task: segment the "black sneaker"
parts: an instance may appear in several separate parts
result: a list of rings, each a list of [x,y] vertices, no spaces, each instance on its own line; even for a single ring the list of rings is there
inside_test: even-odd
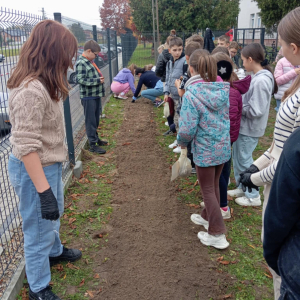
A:
[[[102,148],[96,145],[92,145],[92,147],[91,145],[89,151],[93,153],[103,154],[107,153],[105,152],[107,151]]]
[[[97,144],[99,146],[104,146],[108,145],[108,142],[106,141],[104,141],[99,138]]]
[[[61,300],[61,298],[60,298],[52,292],[52,289],[49,285],[48,287],[42,290],[37,293],[32,292],[30,288],[29,289],[29,299],[32,300]]]
[[[52,266],[61,262],[65,262],[63,261],[70,262],[74,262],[78,260],[82,257],[82,253],[80,250],[76,249],[70,249],[63,247],[63,251],[61,255],[56,257],[49,257],[50,265],[51,266]]]
[[[175,134],[173,131],[169,130],[162,135],[167,136],[171,135],[169,136],[171,136]]]

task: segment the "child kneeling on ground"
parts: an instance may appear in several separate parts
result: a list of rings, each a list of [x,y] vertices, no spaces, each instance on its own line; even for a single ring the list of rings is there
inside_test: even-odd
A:
[[[228,248],[229,244],[225,237],[226,229],[220,209],[220,202],[219,179],[224,163],[228,161],[231,155],[230,143],[229,98],[229,92],[230,84],[227,82],[223,82],[221,78],[217,76],[217,64],[215,59],[203,50],[195,50],[190,58],[189,70],[192,76],[186,83],[179,123],[180,123],[177,139],[178,143],[183,147],[187,147],[188,143],[192,140],[192,150],[196,167],[198,180],[200,184],[205,205],[201,215],[195,214],[191,215],[191,219],[196,225],[201,225],[208,229],[208,233],[201,231],[198,233],[198,237],[203,245],[212,246],[218,249],[223,249]]]

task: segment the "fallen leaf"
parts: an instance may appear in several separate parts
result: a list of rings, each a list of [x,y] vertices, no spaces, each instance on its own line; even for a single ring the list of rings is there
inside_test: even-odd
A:
[[[108,181],[105,183],[110,184],[112,184],[114,182],[110,180],[106,180]]]
[[[76,218],[70,218],[68,223],[69,225],[75,222],[76,220]]]
[[[85,278],[84,280],[83,278],[79,285],[79,287],[83,286],[85,282]]]
[[[76,229],[78,227],[76,225],[72,224],[70,226],[71,229]]]
[[[69,208],[72,204],[72,202],[71,202],[65,206],[64,209],[65,209]]]
[[[198,180],[196,180],[195,184],[194,182],[194,187],[198,184]]]
[[[274,277],[268,274],[264,273],[265,276],[269,278],[273,278]]]
[[[92,223],[94,220],[92,218],[87,218],[90,220],[88,221]]]
[[[81,183],[90,183],[90,182],[87,178],[83,178],[78,181]]]
[[[219,261],[219,262],[223,260],[225,258],[222,256],[220,257],[219,258],[218,256],[217,261]]]
[[[92,193],[91,195],[96,196],[100,195],[97,193]]]
[[[67,277],[66,273],[63,278],[63,280],[66,279],[66,275]]]
[[[63,265],[59,264],[58,264],[52,268],[55,269],[60,272],[63,271],[64,267],[63,269]]]
[[[64,240],[60,243],[65,244],[68,242],[65,240]]]
[[[121,145],[123,146],[130,145],[131,143],[132,142],[127,142],[123,144]]]
[[[92,298],[94,298],[93,292],[91,291],[89,291],[87,290],[88,295]]]
[[[195,189],[190,189],[192,190],[188,191],[188,194],[192,193],[194,190]]]
[[[228,261],[220,261],[221,264],[226,265],[230,264],[230,262]]]
[[[226,295],[225,296],[224,294],[223,299],[227,299],[232,297],[232,295],[230,294]]]
[[[67,263],[66,267],[67,267],[73,270],[79,270],[80,268],[74,265],[69,262],[70,263]]]
[[[99,274],[95,274],[93,277],[96,279],[100,278]]]
[[[253,245],[249,244],[248,245],[248,246],[254,249],[256,249]]]

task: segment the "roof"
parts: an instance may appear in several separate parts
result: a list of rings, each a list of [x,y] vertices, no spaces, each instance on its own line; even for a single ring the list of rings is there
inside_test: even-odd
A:
[[[22,36],[26,36],[26,34],[24,30],[18,29],[7,29],[2,31],[6,32],[5,33],[11,36],[18,37]]]

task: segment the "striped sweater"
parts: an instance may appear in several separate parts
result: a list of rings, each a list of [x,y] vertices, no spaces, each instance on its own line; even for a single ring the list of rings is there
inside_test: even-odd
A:
[[[255,185],[260,186],[267,184],[271,184],[275,173],[278,161],[282,152],[285,141],[288,139],[292,132],[296,130],[300,125],[300,88],[296,93],[288,98],[285,102],[281,104],[276,120],[274,132],[274,137],[272,145],[263,155],[254,162],[254,165],[256,165],[260,171],[252,175],[251,176],[251,180]]]

